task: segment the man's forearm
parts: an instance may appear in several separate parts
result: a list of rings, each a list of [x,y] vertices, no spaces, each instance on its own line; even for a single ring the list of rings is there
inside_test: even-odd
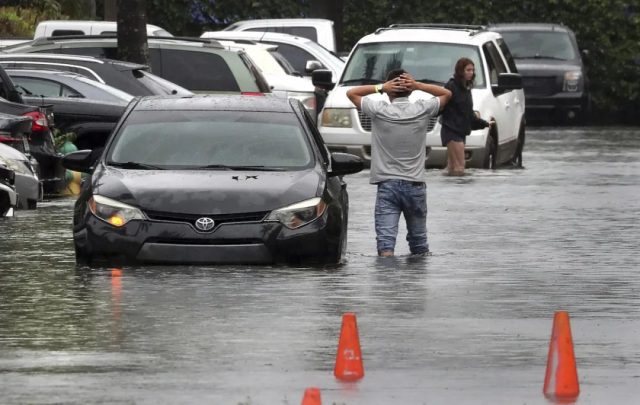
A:
[[[419,90],[429,93],[436,97],[442,96],[449,95],[451,94],[449,90],[441,86],[430,84],[420,82],[416,82],[417,84],[416,88]]]

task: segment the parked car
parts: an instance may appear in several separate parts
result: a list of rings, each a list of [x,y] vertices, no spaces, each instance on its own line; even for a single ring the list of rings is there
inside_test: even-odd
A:
[[[165,97],[136,99],[129,107],[98,161],[92,161],[91,151],[76,151],[65,156],[64,163],[68,169],[90,173],[76,202],[73,230],[76,258],[79,263],[88,262],[270,263],[275,262],[341,262],[345,252],[348,211],[348,197],[342,176],[362,170],[362,161],[353,155],[329,154],[309,115],[299,101],[260,96],[230,96]]]
[[[42,69],[38,70],[26,69],[5,69],[13,82],[16,89],[24,99],[33,98],[65,98],[86,99],[109,102],[120,103],[128,103],[134,96],[108,85],[75,73],[56,70],[50,70]]]
[[[219,92],[228,93],[266,93],[270,91],[266,81],[252,61],[243,51],[226,49],[216,41],[196,38],[162,38],[148,37],[150,67],[153,73],[167,80],[194,92],[211,93]],[[59,53],[91,56],[100,58],[117,59],[118,54],[117,39],[115,35],[102,35],[98,36],[73,36],[44,38],[1,49],[7,53]],[[122,90],[127,91],[119,86],[112,85]]]
[[[379,29],[374,33],[360,39],[351,53],[341,77],[336,84],[331,81],[331,72],[320,70],[314,71],[314,85],[331,90],[322,111],[319,127],[325,141],[331,150],[353,153],[369,161],[371,152],[371,121],[350,102],[345,93],[355,85],[383,83],[388,71],[393,68],[402,68],[409,72],[417,81],[445,84],[452,75],[456,61],[461,57],[467,57],[474,62],[476,70],[475,86],[472,90],[474,109],[483,119],[496,121],[492,127],[474,131],[466,138],[465,155],[467,167],[494,168],[509,161],[521,165],[525,138],[524,99],[520,75],[516,71],[507,47],[500,35],[477,26],[444,25],[440,24],[399,24]],[[442,146],[440,134],[441,126],[437,119],[432,118],[427,133],[427,166],[432,167],[444,167],[446,163],[446,148]],[[424,93],[415,91],[411,97],[432,97]],[[377,94],[370,97],[382,98],[387,96]]]
[[[0,48],[26,42],[32,39],[30,38],[25,38],[10,37],[6,38],[0,38]]]
[[[296,70],[300,74],[311,79],[311,73],[317,69],[329,69],[333,74],[334,80],[337,80],[345,64],[345,62],[337,56],[313,41],[304,37],[278,33],[227,31],[207,31],[202,34],[200,38],[206,38],[222,40],[250,40],[262,43],[277,45],[279,53],[283,55]]]
[[[14,172],[14,185],[17,195],[17,201],[16,205],[17,209],[36,209],[38,201],[41,201],[43,196],[42,182],[39,180],[36,169],[29,158],[24,154],[14,148],[3,143],[0,143],[0,166],[4,167]]]
[[[278,61],[272,52],[276,52],[277,46],[273,45],[254,43],[227,41],[219,41],[222,45],[227,46],[231,49],[237,48],[245,51],[259,69],[267,81],[271,88],[272,93],[276,96],[286,98],[292,98],[300,100],[311,115],[315,119],[317,115],[315,93],[315,89],[311,82],[297,75],[292,72],[288,73],[283,67],[282,62]]]
[[[15,181],[15,172],[7,168],[7,167],[0,163],[0,217],[12,217],[17,204],[17,196],[14,185]]]
[[[47,69],[65,71],[82,75],[97,82],[109,85],[134,96],[163,95],[190,95],[194,93],[174,83],[170,82],[147,71],[147,66],[138,64],[88,56],[64,55],[52,53],[16,53],[4,54],[0,53],[0,65],[6,69]],[[27,50],[37,51],[32,46]]]
[[[292,19],[262,19],[246,20],[235,22],[223,30],[228,31],[270,32],[289,34],[302,37],[312,40],[330,51],[336,52],[336,42],[333,21],[326,19],[300,18],[294,18]]]
[[[105,35],[117,33],[117,22],[113,21],[72,20],[48,20],[39,22],[35,29],[34,38],[76,35]],[[172,35],[164,29],[154,25],[146,24],[147,36],[171,37]]]
[[[38,162],[32,164],[44,186],[46,192],[54,191],[64,185],[64,169],[60,163],[60,156],[55,150],[52,132],[53,120],[53,108],[49,105],[44,104],[39,99],[37,105],[27,105],[15,88],[10,78],[0,66],[0,113],[27,117],[31,125],[30,132],[23,131],[9,136],[0,137],[0,142],[8,145],[23,153],[30,159],[34,158]]]
[[[551,119],[573,122],[583,122],[589,117],[591,106],[588,77],[582,58],[586,51],[580,51],[575,35],[572,30],[565,26],[557,24],[527,23],[492,24],[489,29],[500,33],[511,51],[518,70],[522,77],[526,100],[526,117],[533,120],[546,120]]]

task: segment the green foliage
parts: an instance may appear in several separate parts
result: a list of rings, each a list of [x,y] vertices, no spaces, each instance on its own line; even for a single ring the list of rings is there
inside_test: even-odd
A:
[[[9,2],[10,6],[0,7],[0,36],[7,37],[32,37],[35,30],[35,27],[39,21],[50,19],[62,19],[66,17],[61,14],[61,9],[59,3],[54,0],[36,0],[23,1]]]

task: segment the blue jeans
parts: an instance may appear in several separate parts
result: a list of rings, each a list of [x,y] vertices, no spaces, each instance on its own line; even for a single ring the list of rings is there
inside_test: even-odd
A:
[[[398,229],[399,220],[401,212],[405,218],[407,229],[407,239],[411,253],[416,254],[425,253],[429,251],[427,240],[426,218],[427,214],[426,191],[426,184],[419,182],[412,182],[404,180],[386,180],[378,184],[375,209],[375,228],[378,253],[385,251],[394,251]]]

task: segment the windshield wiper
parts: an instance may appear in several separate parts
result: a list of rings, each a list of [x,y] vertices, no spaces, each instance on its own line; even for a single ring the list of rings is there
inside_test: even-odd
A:
[[[164,170],[164,168],[152,165],[136,162],[128,161],[130,162],[118,162],[110,161],[106,164],[113,166],[128,169],[132,169],[155,170]]]
[[[261,165],[245,166],[236,166],[216,164],[211,164],[213,165],[200,166],[196,169],[212,169],[235,170],[246,170],[267,171],[281,171],[285,169],[278,167],[269,167]]]
[[[351,79],[341,82],[342,85],[351,84],[358,84],[362,85],[367,84],[376,84],[383,83],[383,81],[377,79],[363,78],[359,78],[357,79]]]
[[[551,56],[536,54],[535,55],[515,56],[513,57],[516,59],[541,59],[560,60],[565,61],[568,59]]]

